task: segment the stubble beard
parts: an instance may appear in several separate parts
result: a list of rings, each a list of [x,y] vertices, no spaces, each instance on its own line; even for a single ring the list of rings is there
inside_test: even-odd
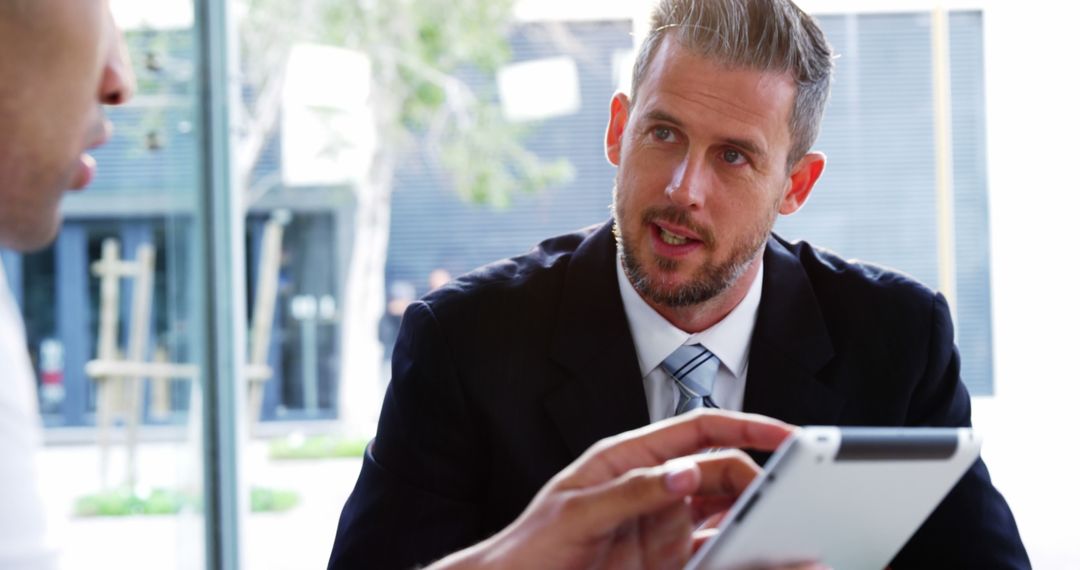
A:
[[[663,275],[674,273],[684,262],[664,257],[654,257],[654,263],[660,275],[651,276],[634,244],[638,242],[638,235],[626,235],[626,214],[618,198],[616,189],[614,200],[614,232],[619,257],[629,281],[642,297],[656,304],[672,308],[690,307],[703,304],[729,291],[752,265],[768,239],[776,216],[776,208],[772,209],[773,214],[757,222],[751,232],[735,244],[730,255],[718,262],[709,262],[698,269],[687,283],[677,287],[665,286]],[[644,212],[635,227],[637,231],[647,232],[649,224],[654,221],[661,220],[692,228],[701,238],[706,253],[711,255],[718,247],[712,233],[691,223],[686,212],[674,206],[663,208],[652,208]]]

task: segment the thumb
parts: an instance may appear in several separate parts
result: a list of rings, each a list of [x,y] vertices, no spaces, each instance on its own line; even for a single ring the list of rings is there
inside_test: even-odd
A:
[[[567,506],[575,514],[568,519],[579,521],[584,531],[606,533],[634,518],[652,513],[680,501],[696,492],[702,484],[702,470],[695,459],[686,457],[674,459],[655,467],[634,469],[609,482],[580,490],[569,502]]]

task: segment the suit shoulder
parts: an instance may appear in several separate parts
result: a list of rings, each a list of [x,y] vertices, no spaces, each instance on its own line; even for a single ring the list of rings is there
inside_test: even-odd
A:
[[[791,243],[778,239],[781,246],[796,257],[805,272],[816,295],[821,302],[828,305],[838,304],[869,313],[913,311],[927,315],[937,296],[936,292],[910,275],[881,265],[853,259],[845,259],[828,249],[817,247],[802,241]]]
[[[487,314],[501,314],[507,311],[544,310],[554,306],[564,282],[567,265],[584,240],[600,229],[600,226],[591,226],[578,231],[545,239],[527,252],[482,266],[456,279],[425,296],[422,300],[440,320],[460,316],[474,318]]]

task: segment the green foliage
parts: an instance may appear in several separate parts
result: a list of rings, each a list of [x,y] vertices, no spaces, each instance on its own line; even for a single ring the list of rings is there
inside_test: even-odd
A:
[[[290,510],[299,503],[299,495],[296,491],[268,489],[270,488],[254,487],[251,493],[251,509],[253,513],[274,512],[282,512]]]
[[[373,66],[377,129],[384,156],[394,157],[404,145],[421,143],[442,162],[459,194],[470,201],[504,207],[514,192],[530,192],[567,181],[574,173],[567,161],[546,162],[527,150],[521,143],[525,129],[506,121],[492,93],[480,93],[460,76],[465,71],[484,80],[479,83],[493,84],[494,73],[512,57],[507,38],[514,0],[310,0],[302,3],[291,0],[249,0],[242,30],[244,67],[246,71],[262,70],[263,75],[281,72],[283,54],[274,52],[290,42],[306,41],[355,49],[370,56]],[[270,81],[258,76],[250,79],[256,89]]]
[[[193,77],[194,61],[193,35],[189,32],[172,30],[157,30],[145,27],[126,32],[125,37],[132,63],[136,85],[137,101],[141,102],[136,111],[137,123],[125,120],[116,122],[124,138],[132,145],[128,150],[128,157],[132,159],[141,158],[170,146],[176,125],[181,121],[190,122],[193,111],[192,99],[196,84]]]
[[[477,114],[475,127],[467,129],[461,129],[447,133],[443,145],[443,162],[451,172],[457,188],[467,191],[466,197],[475,203],[490,204],[496,208],[509,206],[509,193],[504,189],[515,186],[523,191],[532,192],[563,181],[572,176],[572,167],[567,161],[545,162],[523,148],[517,141],[525,135],[526,128],[505,124],[502,120],[500,108],[486,107]],[[495,161],[490,157],[504,155],[510,160],[506,162]]]
[[[195,509],[199,506],[197,501],[193,496],[174,490],[157,488],[147,492],[137,492],[129,488],[123,487],[77,498],[75,509],[76,516],[84,517],[105,516],[154,515],[175,514],[186,508]]]
[[[156,488],[148,491],[137,491],[127,487],[123,487],[80,497],[76,500],[75,515],[81,517],[112,517],[142,515],[172,515],[184,511],[199,512],[202,507],[201,499],[191,493],[169,489]],[[294,491],[255,487],[251,490],[250,499],[251,511],[255,513],[268,512],[283,512],[291,509],[299,503],[299,494]]]
[[[184,100],[194,92],[196,85],[193,79],[194,57],[193,34],[169,30],[158,30],[147,27],[125,32],[125,39],[131,59],[136,81],[136,92],[140,97],[155,96],[175,96]]]
[[[367,439],[349,439],[327,436],[316,436],[304,438],[283,438],[272,441],[270,445],[270,459],[281,460],[341,458],[349,458],[362,457],[368,441]]]

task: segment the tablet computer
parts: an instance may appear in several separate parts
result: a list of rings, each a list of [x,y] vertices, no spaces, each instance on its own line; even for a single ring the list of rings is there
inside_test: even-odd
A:
[[[686,569],[728,569],[767,566],[804,561],[817,561],[840,570],[885,568],[897,553],[978,457],[981,438],[968,428],[868,428],[806,427],[793,434],[768,460],[762,472],[735,503],[714,536],[688,562]]]

